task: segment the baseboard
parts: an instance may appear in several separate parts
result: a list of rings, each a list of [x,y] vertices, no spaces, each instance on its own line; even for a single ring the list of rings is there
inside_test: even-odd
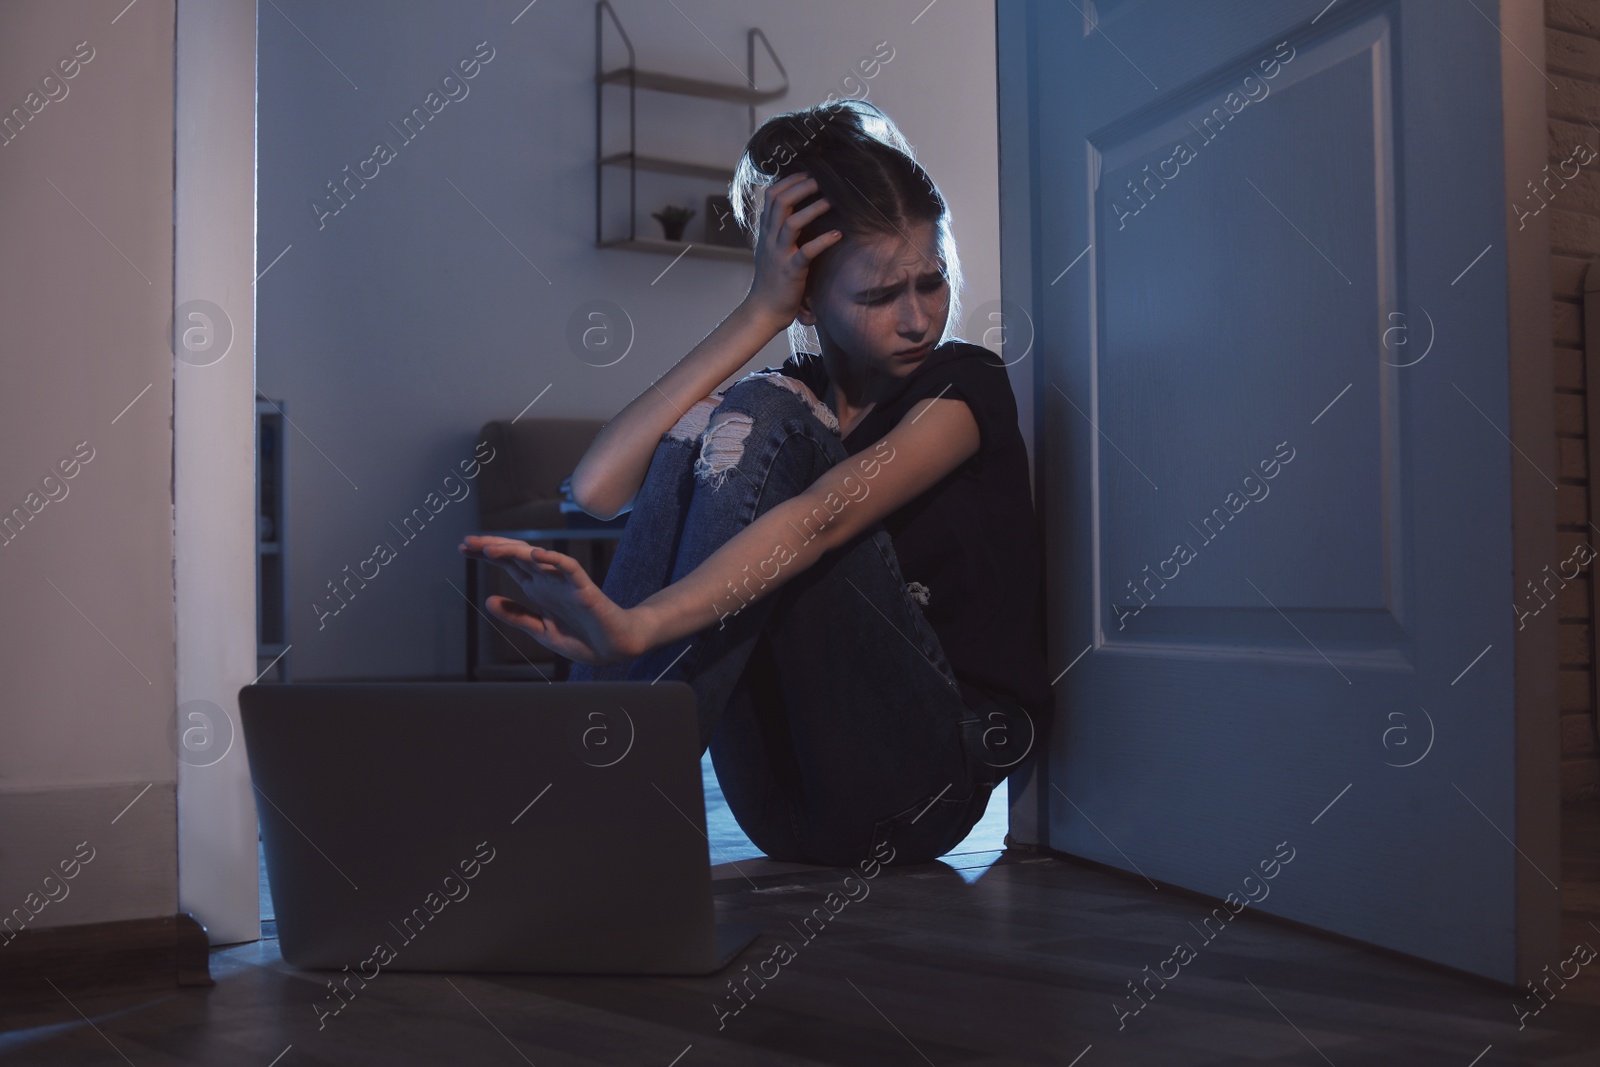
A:
[[[7,941],[0,940],[0,1003],[29,1003],[106,992],[214,984],[209,972],[209,945],[205,928],[188,913],[167,916],[24,930]]]
[[[1036,853],[1047,853],[1051,851],[1044,845],[1019,840],[1015,839],[1011,833],[1007,832],[1004,836],[1003,841],[1005,849],[1023,852]]]

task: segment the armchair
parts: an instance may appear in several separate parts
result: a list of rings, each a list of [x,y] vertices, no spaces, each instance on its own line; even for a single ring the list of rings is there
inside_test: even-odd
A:
[[[570,474],[605,422],[599,419],[555,418],[491,421],[483,425],[479,437],[494,449],[494,460],[483,465],[478,483],[478,532],[543,543],[579,558],[596,582],[602,582],[627,515],[604,521],[591,517],[572,502],[569,490]],[[517,585],[502,570],[468,558],[466,592],[472,603],[467,616],[467,677],[489,679],[565,677],[566,662],[525,633],[494,619],[482,605],[487,595],[517,596]]]

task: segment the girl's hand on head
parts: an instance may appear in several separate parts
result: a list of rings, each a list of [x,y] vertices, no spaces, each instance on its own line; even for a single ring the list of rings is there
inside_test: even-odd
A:
[[[830,231],[802,245],[798,244],[798,235],[807,224],[828,211],[831,205],[826,198],[821,198],[796,212],[795,204],[817,191],[818,183],[803,172],[796,172],[777,181],[767,188],[755,251],[755,276],[745,300],[747,304],[785,324],[792,322],[798,312],[812,260],[843,238],[839,230]]]
[[[569,556],[519,540],[492,536],[469,535],[459,547],[464,555],[498,564],[520,585],[525,603],[499,596],[489,596],[484,604],[495,617],[528,633],[546,647],[567,658],[585,664],[618,662],[636,657],[649,649],[646,621],[641,613],[620,607],[595,585],[578,561]]]

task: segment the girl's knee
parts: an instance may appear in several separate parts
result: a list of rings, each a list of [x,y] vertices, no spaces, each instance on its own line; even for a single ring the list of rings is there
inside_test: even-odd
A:
[[[743,412],[719,407],[711,417],[702,435],[699,454],[694,465],[695,476],[701,481],[718,488],[742,458],[745,441],[754,425],[754,417]]]
[[[700,435],[700,452],[694,468],[697,479],[718,488],[737,466],[752,433],[762,434],[769,426],[773,430],[797,418],[818,423],[837,440],[839,432],[837,419],[803,382],[784,374],[773,372],[754,372],[734,383],[707,417]]]
[[[814,419],[836,436],[840,433],[837,417],[811,390],[805,383],[794,377],[777,372],[757,371],[746,375],[729,387],[723,405],[732,400],[737,409],[758,415],[770,412],[780,416],[799,411]]]
[[[719,393],[713,393],[692,405],[667,432],[667,437],[678,440],[694,440],[700,438],[706,431],[710,417],[719,406],[723,396]]]

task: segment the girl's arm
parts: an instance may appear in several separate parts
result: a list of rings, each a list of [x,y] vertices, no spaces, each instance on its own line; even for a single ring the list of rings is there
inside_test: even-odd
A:
[[[496,617],[526,631],[558,654],[585,663],[621,661],[720,623],[815,563],[820,557],[926,491],[978,451],[982,438],[975,417],[964,401],[952,397],[921,400],[882,441],[829,469],[801,494],[777,504],[733,536],[690,573],[626,610],[606,596],[573,557],[512,539],[472,535],[464,540],[462,552],[500,564],[515,577],[532,606],[501,596],[490,596],[485,604]]]
[[[720,623],[813,565],[826,552],[841,545],[928,490],[978,451],[981,432],[968,404],[956,398],[929,398],[916,404],[882,440],[828,470],[803,493],[778,504],[738,532],[687,575],[642,601],[628,613],[636,616],[631,625],[642,652]]]
[[[607,520],[628,510],[648,470],[653,453],[662,436],[693,405],[741,367],[788,325],[747,298],[692,350],[602,428],[572,473],[571,487],[574,500],[586,513]]]
[[[840,231],[831,231],[800,246],[797,238],[803,227],[830,208],[825,197],[797,211],[793,205],[816,190],[816,182],[799,171],[773,183],[767,190],[755,248],[755,278],[743,302],[689,353],[603,427],[571,475],[571,490],[580,508],[599,518],[610,519],[628,509],[645,477],[659,440],[687,411],[752,358],[796,317],[811,260],[841,239]]]

